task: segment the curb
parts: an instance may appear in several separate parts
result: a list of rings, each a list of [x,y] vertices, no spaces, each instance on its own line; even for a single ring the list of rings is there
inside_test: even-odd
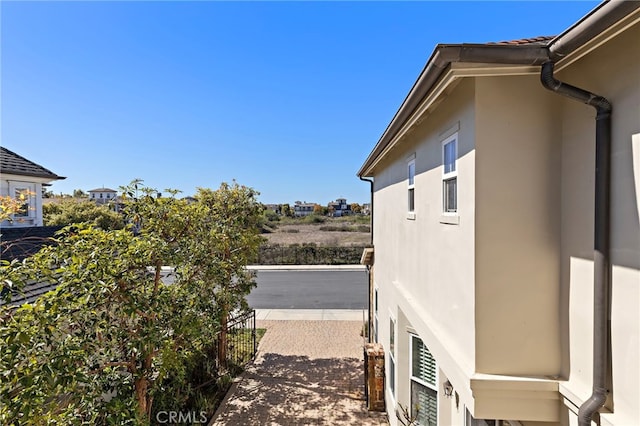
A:
[[[366,265],[354,265],[249,265],[245,268],[248,270],[261,271],[366,271]]]

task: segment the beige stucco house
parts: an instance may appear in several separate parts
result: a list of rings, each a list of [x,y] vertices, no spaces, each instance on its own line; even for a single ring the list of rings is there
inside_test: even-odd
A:
[[[490,424],[495,420],[521,425],[640,425],[640,2],[605,2],[559,36],[479,45],[438,45],[407,97],[357,174],[372,181],[374,260],[371,270],[371,336],[385,347],[385,397],[391,425],[400,424],[395,413],[405,406],[421,424],[455,425]]]

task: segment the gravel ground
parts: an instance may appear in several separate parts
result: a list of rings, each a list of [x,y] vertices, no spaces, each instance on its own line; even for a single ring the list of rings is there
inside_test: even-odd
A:
[[[389,425],[384,413],[370,412],[365,408],[364,389],[363,340],[360,333],[363,324],[359,321],[258,321],[257,327],[268,329],[260,343],[258,355],[255,361],[234,385],[210,425],[285,425]]]

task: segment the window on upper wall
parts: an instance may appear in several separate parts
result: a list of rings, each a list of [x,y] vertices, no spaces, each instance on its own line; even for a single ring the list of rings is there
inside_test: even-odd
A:
[[[20,209],[13,215],[16,218],[25,218],[33,216],[34,209],[32,205],[32,193],[29,188],[20,187],[16,187],[14,191],[14,198],[18,201],[20,205]]]
[[[412,214],[415,210],[415,155],[408,160],[407,164],[408,200],[408,212]]]
[[[437,369],[435,360],[432,355],[419,337],[412,334],[410,337],[410,350],[411,356],[410,360],[411,388],[411,416],[416,419],[416,424],[421,425],[437,425],[437,391],[438,387],[437,380]]]
[[[9,191],[8,195],[14,198],[18,203],[20,207],[18,211],[11,216],[19,223],[27,221],[33,221],[36,217],[36,185],[32,183],[28,182],[8,181]]]
[[[442,178],[443,182],[443,212],[446,214],[453,214],[457,213],[457,132],[442,142],[443,172]]]

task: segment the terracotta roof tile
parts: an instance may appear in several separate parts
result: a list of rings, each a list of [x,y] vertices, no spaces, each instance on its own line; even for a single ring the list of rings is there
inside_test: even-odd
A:
[[[494,42],[486,43],[493,45],[529,45],[533,44],[546,45],[549,41],[553,40],[556,36],[539,36],[537,37],[520,39],[514,40]]]

